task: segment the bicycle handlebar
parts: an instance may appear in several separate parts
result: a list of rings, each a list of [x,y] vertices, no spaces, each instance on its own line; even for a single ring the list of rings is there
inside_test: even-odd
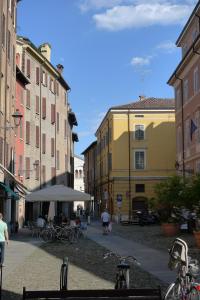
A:
[[[121,261],[127,261],[132,262],[138,265],[141,265],[139,261],[133,256],[122,256],[117,254],[113,252],[108,252],[104,254],[103,257],[104,259],[108,259],[106,258],[113,256],[117,258]]]

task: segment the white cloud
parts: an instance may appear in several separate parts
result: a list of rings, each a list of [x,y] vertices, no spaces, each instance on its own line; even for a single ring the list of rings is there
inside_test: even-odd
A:
[[[151,57],[133,57],[131,61],[131,65],[136,66],[137,66],[141,67],[146,66],[150,64]]]
[[[175,44],[176,43],[174,43],[171,41],[165,41],[156,46],[157,49],[160,49],[168,53],[172,53],[177,50],[177,48]]]
[[[104,8],[109,8],[113,7],[117,5],[119,5],[125,1],[123,0],[82,0],[80,3],[79,8],[80,6],[81,11],[85,12],[91,10],[96,10]]]
[[[116,31],[128,28],[137,28],[149,26],[154,25],[161,25],[182,24],[185,22],[192,10],[193,6],[189,4],[178,4],[168,1],[159,1],[161,0],[152,1],[150,5],[148,0],[136,2],[139,4],[131,5],[118,5],[106,10],[104,13],[95,14],[93,17],[97,27],[100,28],[112,31]]]

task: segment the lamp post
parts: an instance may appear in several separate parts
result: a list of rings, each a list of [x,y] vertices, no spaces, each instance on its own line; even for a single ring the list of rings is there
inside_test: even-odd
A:
[[[16,110],[12,115],[12,116],[14,120],[14,126],[10,125],[8,126],[0,127],[1,129],[5,129],[5,130],[17,128],[20,124],[21,122],[21,120],[23,116],[17,108]]]

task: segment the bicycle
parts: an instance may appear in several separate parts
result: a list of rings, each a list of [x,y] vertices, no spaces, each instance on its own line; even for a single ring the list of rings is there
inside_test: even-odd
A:
[[[107,252],[109,253],[105,253],[103,257],[105,259],[111,256],[114,256],[119,259],[119,263],[117,266],[116,276],[115,283],[115,289],[129,289],[130,287],[130,266],[127,261],[135,263],[138,265],[140,265],[140,264],[135,257],[131,256],[126,256],[128,257],[118,255],[112,252]]]
[[[195,281],[199,273],[199,265],[197,259],[192,259],[188,255],[188,247],[185,241],[179,238],[176,238],[173,243],[171,248],[169,251],[170,256],[169,265],[169,269],[173,270],[177,269],[177,276],[175,282],[171,283],[168,288],[164,297],[164,300],[200,300],[200,284]]]
[[[65,257],[63,259],[63,264],[61,265],[60,278],[60,290],[63,291],[67,290],[68,289],[67,284],[68,286],[68,259],[69,258]]]

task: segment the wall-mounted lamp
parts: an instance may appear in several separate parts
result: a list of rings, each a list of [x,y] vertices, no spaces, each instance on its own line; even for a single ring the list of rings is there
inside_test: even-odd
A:
[[[17,108],[16,111],[12,114],[12,118],[13,116],[15,126],[10,126],[0,127],[2,129],[7,129],[5,130],[9,129],[13,129],[16,128],[20,125],[21,121],[21,120],[23,116]]]

